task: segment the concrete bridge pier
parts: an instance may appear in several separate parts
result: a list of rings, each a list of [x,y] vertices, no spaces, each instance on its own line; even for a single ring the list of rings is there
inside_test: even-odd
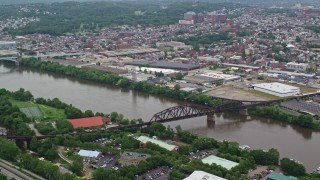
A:
[[[15,140],[16,145],[21,148],[24,149],[28,149],[28,142],[25,140]]]
[[[209,114],[208,116],[207,114],[207,126],[210,127],[214,127],[215,126],[215,122],[214,115],[213,114]]]
[[[248,115],[247,109],[240,109],[239,112],[239,114],[244,115]]]

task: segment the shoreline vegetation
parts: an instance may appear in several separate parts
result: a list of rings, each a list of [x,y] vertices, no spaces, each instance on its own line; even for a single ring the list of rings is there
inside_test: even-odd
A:
[[[267,118],[275,119],[276,120],[286,122],[286,123],[296,125],[301,127],[319,131],[320,129],[320,123],[319,121],[314,119],[311,115],[301,115],[297,116],[282,112],[279,106],[268,106],[266,107],[259,107],[249,108],[248,110],[248,114],[260,117]]]
[[[97,70],[92,70],[77,68],[73,66],[68,66],[62,65],[56,62],[51,62],[38,60],[34,58],[27,59],[23,59],[20,64],[21,66],[31,68],[38,69],[59,74],[77,78],[79,79],[88,80],[104,84],[112,85],[116,86],[120,88],[124,88],[133,90],[140,91],[151,94],[175,99],[180,100],[186,100],[194,103],[211,106],[219,105],[221,102],[221,100],[202,94],[187,93],[183,91],[177,90],[173,90],[166,87],[151,85],[145,82],[134,82],[130,80],[108,72],[104,72]],[[269,107],[257,107],[248,109],[249,114],[261,117],[270,118],[286,122],[288,123],[315,130],[320,130],[320,124],[318,121],[314,120],[312,116],[308,115],[301,115],[297,117],[283,112],[276,106],[271,106]]]
[[[195,103],[204,105],[213,106],[221,104],[221,100],[213,97],[202,94],[198,94],[190,93],[184,91],[178,90],[174,90],[164,86],[155,86],[148,83],[144,81],[139,82],[135,82],[123,77],[107,72],[96,70],[83,69],[72,66],[68,66],[62,65],[56,62],[42,61],[35,58],[29,58],[27,59],[23,59],[20,63],[21,66],[55,73],[72,77],[74,77],[79,79],[88,80],[104,84],[117,86],[117,87],[139,91],[144,92],[151,94],[175,99],[183,101],[187,100],[187,101]]]
[[[140,129],[129,129],[114,131],[104,131],[98,128],[94,129],[91,133],[84,133],[84,129],[74,130],[65,119],[65,123],[61,125],[56,125],[56,136],[42,140],[32,139],[29,146],[30,150],[36,152],[38,157],[44,157],[46,160],[40,160],[36,157],[22,153],[20,149],[12,142],[0,137],[1,148],[0,153],[0,158],[7,160],[20,167],[31,171],[45,178],[49,178],[55,180],[79,179],[76,175],[81,176],[82,172],[78,169],[83,169],[82,158],[73,154],[77,149],[81,148],[100,151],[104,154],[119,154],[124,150],[141,152],[150,154],[153,156],[135,166],[126,166],[117,171],[99,168],[93,172],[92,180],[121,178],[125,180],[129,179],[160,166],[167,166],[172,168],[170,175],[170,179],[183,179],[186,175],[191,173],[196,170],[202,170],[230,180],[249,179],[246,175],[249,170],[254,168],[259,165],[267,166],[271,168],[279,167],[289,175],[296,176],[303,180],[317,179],[320,175],[308,174],[303,165],[287,158],[280,159],[280,154],[276,149],[264,150],[241,150],[238,143],[226,141],[218,141],[212,138],[202,137],[187,131],[182,130],[181,126],[177,126],[174,131],[170,126],[166,127],[163,124],[155,122],[151,126]],[[0,121],[2,126],[14,125],[9,127],[10,129],[16,131],[13,127],[26,125],[26,124],[35,120],[25,116],[16,106],[12,106],[12,102],[20,104],[31,102],[38,104],[44,104],[49,107],[65,109],[65,117],[68,117],[68,108],[78,109],[61,101],[56,98],[53,100],[41,98],[34,99],[32,94],[28,91],[21,89],[15,92],[11,92],[4,89],[0,89],[0,119],[6,119],[7,125]],[[239,163],[240,164],[229,171],[220,166],[204,164],[201,160],[191,159],[189,157],[192,152],[200,151],[203,150],[218,150],[217,156],[223,158]],[[156,145],[148,142],[144,149],[139,149],[139,142],[132,136],[146,135],[150,137],[156,136],[163,140],[174,140],[180,142],[180,149],[176,152],[171,152]],[[68,153],[73,160],[73,164],[67,164],[68,169],[75,174],[64,174],[60,173],[57,166],[53,162],[59,161],[58,148],[62,146],[71,150]],[[100,138],[106,138],[111,139],[113,141],[102,146],[93,142]],[[113,112],[109,116],[113,122],[118,122],[122,115]],[[19,116],[23,121],[19,124],[15,124],[16,120],[13,116]],[[93,113],[86,111],[81,116],[89,115],[93,117]],[[121,144],[121,149],[115,148],[113,144]],[[47,122],[53,120],[44,118],[40,121]],[[101,113],[95,115],[108,116]],[[34,133],[30,133],[27,135],[34,135]],[[74,132],[72,135],[67,133]]]

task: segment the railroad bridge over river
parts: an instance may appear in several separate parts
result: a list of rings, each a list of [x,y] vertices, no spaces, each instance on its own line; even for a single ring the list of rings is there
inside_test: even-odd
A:
[[[282,102],[293,100],[308,99],[312,97],[320,95],[320,92],[316,93],[297,96],[276,100],[266,101],[241,101],[229,99],[219,98],[222,103],[218,105],[213,107],[197,105],[194,104],[190,105],[185,105],[175,106],[164,110],[155,114],[149,121],[142,123],[123,126],[115,126],[106,130],[116,130],[130,128],[138,128],[148,126],[154,122],[158,122],[162,123],[180,120],[197,117],[203,116],[207,116],[207,123],[214,123],[214,113],[220,113],[225,112],[244,111],[248,108],[252,107],[273,105],[274,104],[278,104]],[[7,135],[1,135],[9,139],[16,140],[17,144],[26,142],[31,140],[34,136],[20,136],[14,135],[10,133],[5,134]],[[37,139],[42,139],[56,136],[52,135],[45,135],[43,136],[36,136]],[[93,133],[91,132],[85,132],[88,133]],[[68,135],[73,135],[73,133]]]

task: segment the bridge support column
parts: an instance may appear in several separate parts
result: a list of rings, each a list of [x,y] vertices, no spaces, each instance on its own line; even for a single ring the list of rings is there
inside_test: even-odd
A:
[[[24,149],[27,149],[28,147],[27,141],[23,140],[15,140],[17,146]]]
[[[247,109],[240,109],[239,112],[239,114],[244,115],[248,115]]]
[[[207,114],[207,126],[210,127],[214,127],[215,126],[215,122],[214,115],[213,114],[209,114],[208,116]]]

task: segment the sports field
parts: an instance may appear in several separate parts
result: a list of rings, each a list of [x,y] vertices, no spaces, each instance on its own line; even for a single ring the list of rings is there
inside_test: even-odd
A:
[[[11,103],[15,106],[17,106],[20,110],[22,112],[28,117],[33,118],[37,118],[47,120],[51,120],[64,119],[66,118],[64,112],[64,110],[58,109],[43,105],[34,103],[32,102],[25,102],[21,101],[11,100]]]
[[[39,108],[40,107],[35,106],[31,107],[33,106],[29,107],[25,107],[19,108],[21,112],[23,112],[27,117],[32,118],[38,118],[43,117],[43,115]]]

